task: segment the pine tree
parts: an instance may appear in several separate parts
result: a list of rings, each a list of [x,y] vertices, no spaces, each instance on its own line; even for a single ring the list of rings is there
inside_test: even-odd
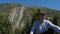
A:
[[[57,25],[58,21],[58,17],[56,16],[55,15],[52,21],[53,21],[53,24]]]
[[[53,21],[53,24],[58,25],[58,17],[56,16],[55,15],[52,21]],[[55,30],[54,33],[54,34],[58,34]]]

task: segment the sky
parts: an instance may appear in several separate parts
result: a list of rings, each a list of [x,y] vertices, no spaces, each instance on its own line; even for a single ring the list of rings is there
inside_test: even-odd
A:
[[[16,4],[20,4],[28,6],[36,6],[49,8],[57,10],[60,10],[60,0],[0,0],[0,4],[4,4],[8,3],[9,4],[14,4],[12,3]]]

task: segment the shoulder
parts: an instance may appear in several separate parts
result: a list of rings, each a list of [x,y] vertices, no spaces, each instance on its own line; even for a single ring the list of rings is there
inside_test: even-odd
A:
[[[33,24],[33,27],[37,27],[39,25],[38,20],[35,20]]]
[[[50,22],[52,21],[46,20],[46,22]]]
[[[39,21],[39,20],[35,20],[34,23],[40,22]]]
[[[36,20],[35,19],[34,24],[37,24],[39,21],[40,20]]]
[[[45,20],[49,25],[51,22],[52,21],[46,20]]]

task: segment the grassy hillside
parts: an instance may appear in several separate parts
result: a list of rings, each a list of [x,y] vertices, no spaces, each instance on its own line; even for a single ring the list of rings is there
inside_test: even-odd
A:
[[[12,32],[12,30],[11,30],[11,22],[8,20],[7,17],[9,15],[9,10],[15,7],[20,7],[23,6],[21,4],[0,4],[0,23],[1,23],[1,28],[0,29],[1,29],[0,34],[14,34],[14,33],[17,34],[17,33],[20,33],[20,28],[19,29],[16,29],[16,32]],[[56,16],[60,16],[60,11],[57,10],[49,9],[49,8],[45,8],[45,7],[29,6],[26,8],[30,10],[25,10],[28,11],[31,10],[33,14],[37,13],[37,9],[40,8],[40,10],[45,11],[46,12],[48,17],[52,17],[56,15]],[[22,33],[27,34],[29,33],[29,30],[30,30],[31,26],[29,22],[29,20],[27,21],[27,23],[26,23],[26,28],[25,28],[22,30]],[[29,14],[27,14],[29,17],[30,13]],[[38,16],[34,16],[34,18]],[[58,23],[60,27],[60,23]],[[53,21],[55,22],[56,20]],[[21,19],[24,20],[24,19]],[[26,18],[26,17],[24,16]],[[9,29],[7,30],[7,29]],[[26,14],[25,15],[26,15]],[[28,19],[28,18],[27,18]],[[33,20],[33,19],[32,19]]]
[[[37,8],[40,8],[41,10],[46,12],[48,16],[52,17],[51,16],[53,17],[55,15],[60,16],[60,11],[48,8],[44,7],[39,7],[31,6],[30,8],[36,9],[35,10],[35,12]]]
[[[0,4],[0,15],[4,15],[8,14],[10,9],[14,7],[23,6],[19,4]],[[48,17],[49,16],[59,15],[60,17],[60,11],[47,8],[41,7],[31,6],[27,8],[31,8],[32,11],[36,11],[37,8],[39,8],[44,11],[47,12]]]
[[[0,15],[2,15],[7,16],[5,15],[9,14],[9,10],[12,8],[19,6],[23,6],[22,5],[16,4],[0,4]]]
[[[37,11],[38,8],[41,8],[39,9],[46,12],[48,17],[59,16],[60,18],[60,11],[56,10],[43,7],[32,6],[28,6],[28,7],[33,13]],[[3,16],[7,16],[9,14],[9,10],[15,7],[21,7],[23,5],[19,4],[0,4],[0,17],[2,15]]]

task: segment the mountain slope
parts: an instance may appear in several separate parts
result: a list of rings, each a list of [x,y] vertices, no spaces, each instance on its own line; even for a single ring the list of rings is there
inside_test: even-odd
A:
[[[8,14],[10,9],[15,7],[19,7],[17,6],[21,7],[23,5],[17,4],[0,4],[0,13],[1,15],[5,15]],[[46,12],[47,12],[48,17],[49,16],[53,16],[56,15],[60,16],[60,11],[47,8],[41,7],[39,7],[40,9]],[[27,8],[31,8],[31,9],[33,12],[37,10],[38,7],[32,6]]]

